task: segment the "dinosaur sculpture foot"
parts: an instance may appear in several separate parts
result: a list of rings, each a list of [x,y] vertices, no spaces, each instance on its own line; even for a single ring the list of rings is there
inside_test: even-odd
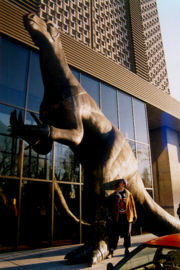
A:
[[[95,244],[90,243],[86,244],[85,243],[82,247],[78,248],[67,254],[66,253],[65,259],[67,259],[68,263],[73,264],[84,263],[88,263],[89,266],[91,266],[101,262],[102,260],[106,259],[109,253],[107,244],[106,243],[104,240],[102,240]]]
[[[89,262],[89,260],[91,257],[91,255],[93,251],[94,245],[89,243],[88,244],[84,244],[84,245],[66,254],[65,258],[68,262],[69,264],[73,264],[84,263]]]
[[[91,255],[91,257],[89,261],[90,265],[97,265],[95,264],[99,263],[105,259],[106,259],[109,253],[109,251],[107,243],[103,240],[102,240],[100,241],[99,241],[97,245],[95,247]]]
[[[41,44],[45,42],[45,43],[48,42],[48,44],[52,44],[58,40],[60,36],[60,32],[59,31],[51,21],[48,21],[46,22],[39,17],[34,13],[30,13],[30,14],[24,16],[24,21],[26,29],[30,32],[31,35],[33,40],[37,46],[41,46]]]

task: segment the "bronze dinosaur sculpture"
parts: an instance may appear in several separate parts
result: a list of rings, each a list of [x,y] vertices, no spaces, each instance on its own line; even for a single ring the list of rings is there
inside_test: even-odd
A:
[[[86,218],[90,223],[95,223],[98,217],[101,222],[104,218],[104,214],[100,210],[108,197],[113,185],[114,180],[121,178],[126,178],[128,182],[127,188],[131,191],[135,199],[138,215],[139,222],[150,232],[157,235],[161,235],[178,232],[180,231],[180,222],[156,204],[146,191],[138,171],[137,161],[127,141],[117,128],[106,118],[95,102],[82,87],[72,73],[68,65],[61,43],[60,33],[51,23],[47,23],[34,14],[30,14],[25,17],[25,25],[29,32],[33,40],[40,50],[40,62],[44,86],[44,97],[40,107],[40,120],[36,119],[38,126],[23,125],[21,121],[17,119],[14,112],[10,119],[12,134],[19,136],[33,146],[34,150],[39,153],[44,154],[48,153],[51,149],[53,141],[68,145],[73,151],[78,158],[84,168],[85,180],[84,184],[86,193],[85,198],[88,196],[88,214]],[[106,226],[102,225],[100,232],[94,234],[94,244],[86,244],[79,250],[67,255],[66,258],[73,262],[80,259],[89,259],[92,264],[102,260],[108,255],[108,239],[106,231]]]

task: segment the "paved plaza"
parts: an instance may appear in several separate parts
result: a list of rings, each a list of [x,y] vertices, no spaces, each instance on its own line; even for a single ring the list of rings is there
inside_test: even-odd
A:
[[[95,270],[93,269],[106,270],[107,263],[111,262],[115,264],[121,259],[123,258],[124,250],[122,246],[122,239],[120,239],[119,245],[117,251],[116,249],[113,258],[104,260],[103,262],[97,265],[90,267],[89,268],[87,264],[68,265],[66,260],[63,259],[66,253],[81,245],[72,245],[56,247],[37,249],[27,251],[23,251],[11,252],[0,254],[0,269],[7,270],[25,269],[50,270],[48,269],[71,270],[90,269]],[[154,234],[145,234],[141,235],[132,237],[132,246],[130,251],[134,249],[136,246],[145,241],[155,238]]]

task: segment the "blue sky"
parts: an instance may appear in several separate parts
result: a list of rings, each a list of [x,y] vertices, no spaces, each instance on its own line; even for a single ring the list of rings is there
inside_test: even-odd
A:
[[[167,69],[171,95],[173,97],[180,101],[180,0],[157,0],[157,4],[162,36],[165,54]]]

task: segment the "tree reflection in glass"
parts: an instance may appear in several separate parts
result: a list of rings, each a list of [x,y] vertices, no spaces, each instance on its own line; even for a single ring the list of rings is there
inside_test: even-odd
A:
[[[20,139],[16,138],[18,137],[13,137],[9,136],[10,133],[8,129],[9,129],[9,125],[10,113],[12,112],[13,108],[4,105],[0,105],[0,174],[5,176],[9,175],[18,176],[20,171],[18,164],[20,164],[19,160],[21,155],[20,154],[22,150],[22,146],[20,143]]]
[[[137,143],[137,155],[139,171],[141,175],[143,181],[146,188],[152,188],[152,177],[150,163],[150,158],[149,147],[146,145]]]
[[[41,155],[37,153],[30,147],[27,148],[25,147],[24,154],[24,161],[23,176],[32,178],[47,179],[52,179],[52,151],[46,155]],[[32,125],[36,125],[35,121],[34,120],[30,114],[28,112],[26,123]],[[24,146],[28,146],[29,145],[26,145]]]
[[[79,182],[79,163],[77,159],[69,147],[61,144],[55,143],[55,174],[56,180],[66,181],[75,182]]]

